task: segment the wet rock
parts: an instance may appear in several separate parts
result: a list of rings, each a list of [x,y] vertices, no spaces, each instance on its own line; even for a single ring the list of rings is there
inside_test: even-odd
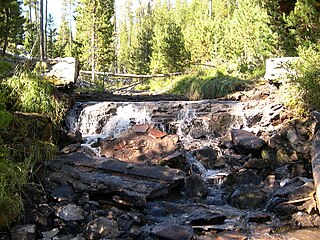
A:
[[[228,175],[225,185],[229,186],[232,184],[242,185],[243,184],[252,184],[257,185],[261,183],[262,180],[263,179],[254,172],[251,170],[241,169],[237,171],[239,172],[234,172]]]
[[[194,174],[185,178],[185,184],[186,192],[188,196],[197,197],[203,197],[207,195],[208,191],[206,184],[201,176],[202,175]]]
[[[64,186],[59,186],[54,189],[51,194],[51,197],[58,201],[72,201],[76,199],[77,195],[72,187],[68,185],[62,185]]]
[[[81,147],[81,144],[80,143],[76,143],[76,144],[67,145],[67,146],[63,148],[60,152],[63,154],[68,154],[74,152],[79,148]]]
[[[238,129],[232,129],[231,131],[231,135],[233,143],[238,152],[242,154],[250,154],[248,153],[258,154],[260,153],[262,149],[266,144],[263,140],[256,136],[252,133],[244,130]]]
[[[298,212],[298,208],[295,205],[287,203],[281,203],[274,208],[274,212],[282,216],[290,216],[295,213]]]
[[[59,229],[57,228],[52,229],[51,231],[43,232],[41,233],[43,238],[46,239],[51,239],[56,236],[59,232]]]
[[[231,205],[240,209],[260,209],[264,207],[266,203],[266,193],[263,191],[258,187],[254,185],[244,185],[242,186],[241,186],[233,192],[234,193],[230,196],[229,201]]]
[[[84,218],[85,213],[80,207],[75,205],[76,204],[68,204],[68,205],[61,207],[59,207],[56,211],[56,215],[62,219],[66,221],[74,221],[83,220]]]
[[[132,128],[121,134],[114,139],[110,140],[105,140],[101,142],[101,155],[107,157],[111,157],[116,158],[123,161],[132,162],[138,162],[151,161],[155,162],[160,160],[171,155],[179,150],[178,139],[178,135],[169,135],[157,129],[150,125],[145,125],[147,126]],[[141,132],[134,132],[139,130]],[[146,132],[143,132],[146,128]],[[137,129],[142,128],[144,129]]]
[[[223,224],[226,219],[226,216],[216,213],[205,213],[201,215],[199,214],[198,216],[197,214],[190,217],[188,223],[192,225],[195,228],[200,226],[217,225]]]
[[[117,222],[112,219],[111,219],[104,217],[99,217],[88,223],[86,227],[85,228],[84,233],[87,239],[93,240],[94,239],[99,239],[103,238],[112,239],[118,237],[119,233],[118,225]]]
[[[271,166],[271,164],[270,160],[266,159],[250,158],[244,165],[245,168],[259,169],[263,169],[267,168]]]
[[[71,184],[78,193],[87,192],[93,194],[97,193],[104,194],[118,195],[126,202],[140,207],[145,205],[147,197],[152,199],[156,197],[165,195],[174,187],[182,183],[185,177],[185,173],[183,171],[166,167],[156,166],[146,166],[132,163],[128,169],[128,163],[113,159],[99,158],[97,157],[93,158],[83,153],[71,153],[73,154],[59,156],[53,160],[46,163],[49,169],[47,183],[54,182],[63,185]]]
[[[274,196],[277,196],[286,197],[291,193],[295,191],[295,189],[296,189],[304,184],[305,183],[298,178],[294,178],[296,179],[287,179],[281,182],[280,184],[281,188],[278,189],[274,194]]]
[[[315,190],[313,182],[306,182],[306,183],[296,188],[289,193],[288,198],[290,200],[296,200],[305,198],[310,197],[310,196]]]
[[[250,214],[249,219],[248,217],[248,222],[263,223],[264,223],[271,220],[270,214],[264,213],[258,213],[254,214]]]
[[[163,224],[159,225],[156,225],[156,226],[152,228],[151,234],[162,239],[173,240],[188,240],[192,238],[193,236],[193,231],[190,229],[186,227],[175,224]]]
[[[203,148],[196,150],[193,153],[198,160],[203,164],[206,169],[212,169],[217,166],[216,160],[218,155],[217,151],[209,147],[203,147]]]
[[[218,234],[216,238],[218,240],[246,240],[247,238],[248,237],[244,234],[240,232],[236,231],[228,231],[230,232],[226,232]]]
[[[274,211],[275,207],[282,203],[286,202],[287,200],[288,202],[288,199],[283,197],[275,197],[271,199],[270,199],[267,204],[265,208],[267,211],[272,212]]]
[[[12,228],[10,232],[11,232],[11,239],[14,240],[35,240],[36,238],[37,233],[36,232],[36,225],[17,225],[16,227]]]

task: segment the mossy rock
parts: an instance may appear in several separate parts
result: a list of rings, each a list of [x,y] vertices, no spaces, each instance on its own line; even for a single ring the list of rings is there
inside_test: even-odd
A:
[[[27,138],[28,139],[38,140],[46,142],[51,142],[52,138],[52,128],[51,121],[49,118],[39,114],[31,113],[14,113],[13,120],[10,124],[8,131],[9,135],[11,139],[20,140],[20,142],[24,142]]]

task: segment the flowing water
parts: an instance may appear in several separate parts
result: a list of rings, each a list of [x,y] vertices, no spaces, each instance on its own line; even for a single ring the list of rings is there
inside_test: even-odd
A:
[[[268,131],[273,128],[270,123],[270,119],[281,111],[280,107],[275,106],[271,112],[269,107],[263,108],[257,105],[249,107],[240,102],[204,100],[205,101],[183,102],[185,101],[167,102],[163,101],[157,102],[98,102],[77,103],[70,112],[69,116],[66,120],[66,125],[69,131],[80,131],[87,147],[103,138],[108,138],[112,139],[132,126],[138,124],[151,124],[163,131],[169,133],[177,134],[183,147],[186,151],[185,158],[189,167],[202,176],[205,182],[210,184],[208,199],[213,198],[213,202],[217,203],[217,196],[223,194],[223,190],[219,188],[225,183],[230,172],[225,168],[207,169],[195,156],[192,152],[193,149],[198,149],[205,146],[209,146],[217,151],[218,157],[222,157],[223,153],[219,145],[223,139],[230,139],[230,130],[234,128],[240,128],[248,130],[255,133],[259,131]],[[313,239],[307,237],[303,238],[297,237],[302,232],[293,232],[286,235],[279,235],[279,239]],[[239,217],[242,213],[240,215],[235,212],[235,217],[230,221],[241,221]],[[316,231],[311,231],[307,234],[314,236]],[[228,209],[223,209],[223,211],[228,211]],[[231,212],[236,210],[230,209]]]

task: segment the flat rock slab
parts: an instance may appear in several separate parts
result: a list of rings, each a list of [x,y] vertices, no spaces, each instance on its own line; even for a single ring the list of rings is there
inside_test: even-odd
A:
[[[132,205],[141,207],[145,206],[147,199],[151,199],[165,195],[169,192],[171,188],[176,186],[183,182],[185,175],[183,171],[166,167],[158,166],[148,166],[132,163],[128,163],[114,159],[100,158],[94,158],[90,157],[84,153],[77,152],[70,154],[60,156],[46,163],[48,172],[48,188],[53,183],[60,185],[71,185],[78,192],[83,192],[115,195],[120,196],[123,200]]]

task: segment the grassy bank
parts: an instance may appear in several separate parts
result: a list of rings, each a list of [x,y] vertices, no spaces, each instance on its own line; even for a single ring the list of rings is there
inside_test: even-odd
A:
[[[56,146],[52,144],[52,125],[57,124],[61,120],[66,107],[66,99],[58,95],[54,87],[49,83],[42,79],[38,73],[24,70],[11,77],[0,78],[0,229],[7,226],[13,221],[17,219],[23,208],[23,188],[30,180],[35,170],[34,167],[36,163],[45,161],[52,158],[57,152]],[[0,77],[6,74],[3,68],[0,67]]]

